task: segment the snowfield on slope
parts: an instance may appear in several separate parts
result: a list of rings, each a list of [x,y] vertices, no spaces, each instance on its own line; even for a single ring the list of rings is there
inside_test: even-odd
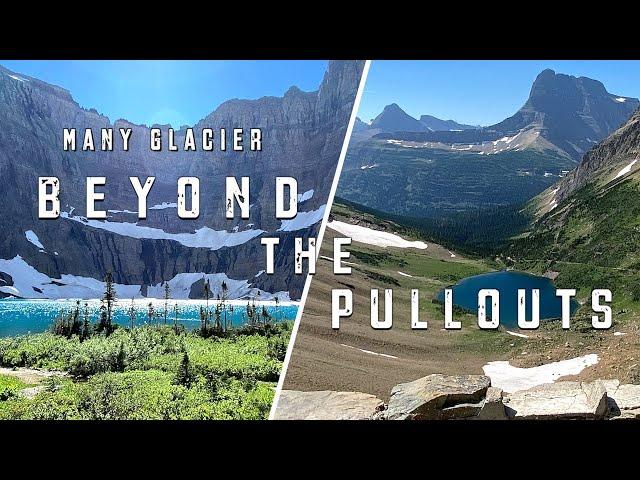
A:
[[[597,364],[599,360],[598,354],[589,354],[584,356],[566,360],[551,363],[529,368],[521,368],[513,366],[507,361],[496,361],[490,362],[482,368],[485,374],[490,377],[492,386],[499,388],[509,393],[532,388],[539,385],[550,383],[554,383],[558,378],[569,375],[576,375],[583,371],[587,367]]]
[[[634,165],[638,160],[639,159],[634,159],[632,162],[618,172],[616,176],[615,175],[614,180],[619,178],[629,173]]]
[[[106,288],[104,282],[95,278],[66,274],[62,274],[60,278],[52,278],[45,274],[38,271],[18,255],[10,260],[0,259],[0,271],[10,275],[13,281],[13,286],[5,285],[0,287],[0,292],[17,297],[36,299],[66,299],[70,298],[91,299],[101,298]],[[203,273],[180,273],[168,282],[171,289],[171,299],[188,299],[193,284],[204,278],[210,281],[212,294],[214,298],[221,293],[221,285],[224,280],[229,288],[228,294],[230,299],[256,297],[262,300],[273,300],[276,296],[282,302],[292,302],[287,291],[273,293],[267,292],[251,286],[248,280],[231,279],[224,273],[207,274]],[[147,297],[143,297],[140,285],[114,284],[117,298],[124,299],[139,298],[164,298],[164,283],[147,287]]]
[[[60,217],[81,223],[89,227],[105,230],[120,235],[140,239],[163,239],[176,241],[185,246],[195,248],[208,248],[212,250],[240,245],[266,232],[254,229],[237,232],[219,231],[204,226],[191,233],[170,233],[158,228],[141,226],[136,223],[89,220],[83,217],[73,216],[66,212],[62,212]]]
[[[389,247],[427,249],[427,244],[421,241],[408,241],[397,235],[392,233],[371,229],[367,227],[350,224],[336,220],[328,223],[327,226],[333,230],[352,239],[353,241],[385,248]]]

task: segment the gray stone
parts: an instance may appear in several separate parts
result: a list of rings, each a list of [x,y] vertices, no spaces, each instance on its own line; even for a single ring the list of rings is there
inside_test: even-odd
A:
[[[418,420],[452,418],[457,413],[463,417],[476,415],[480,411],[480,407],[468,405],[482,403],[490,383],[489,377],[480,375],[449,375],[433,374],[411,382],[397,385],[392,390],[388,408],[384,415],[388,419],[396,420],[413,419]]]
[[[496,387],[489,387],[487,390],[486,396],[481,409],[476,419],[485,420],[506,420],[507,418],[503,401],[503,391]]]
[[[640,385],[626,384],[620,385],[619,380],[608,380],[603,382],[607,390],[608,404],[608,415],[613,418],[640,418]]]
[[[370,420],[377,418],[377,414],[384,409],[384,403],[374,395],[357,392],[315,391],[308,392],[288,390],[282,390],[274,418],[278,420]]]
[[[607,411],[607,392],[603,381],[598,380],[592,383],[570,382],[562,382],[540,385],[527,390],[511,393],[503,400],[508,417],[515,419],[603,419]]]

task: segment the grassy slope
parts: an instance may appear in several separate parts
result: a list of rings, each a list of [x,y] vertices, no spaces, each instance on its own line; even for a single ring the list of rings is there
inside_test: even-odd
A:
[[[635,180],[628,180],[604,189],[591,183],[579,190],[555,209],[540,219],[527,234],[518,239],[506,250],[516,261],[516,267],[538,273],[548,269],[559,272],[557,283],[561,288],[578,288],[578,297],[588,301],[592,288],[610,288],[614,295],[614,311],[620,321],[636,318],[640,310],[640,185]]]
[[[444,316],[440,305],[432,302],[441,289],[465,277],[489,271],[493,268],[493,263],[464,257],[454,251],[455,257],[445,248],[433,243],[425,250],[385,248],[354,242],[347,250],[351,251],[352,274],[337,276],[332,273],[332,262],[325,259],[319,261],[306,303],[299,331],[285,382],[285,388],[297,390],[322,390],[363,391],[387,400],[392,386],[433,373],[482,373],[482,367],[487,361],[508,358],[510,349],[523,341],[502,332],[489,332],[478,329],[474,315],[455,313],[464,326],[461,331],[443,331]],[[415,231],[339,204],[333,204],[332,215],[335,219],[402,234],[404,239],[421,239]],[[373,330],[370,325],[370,292],[372,288],[382,289],[393,288],[393,328],[385,331]],[[354,293],[354,314],[344,320],[339,331],[331,330],[331,291],[335,288],[350,288]],[[420,289],[420,319],[429,321],[429,330],[412,330],[410,323],[410,289]],[[327,228],[320,255],[333,257],[332,240],[338,234]],[[392,358],[363,352],[357,349],[398,357]],[[413,276],[406,277],[398,272]]]

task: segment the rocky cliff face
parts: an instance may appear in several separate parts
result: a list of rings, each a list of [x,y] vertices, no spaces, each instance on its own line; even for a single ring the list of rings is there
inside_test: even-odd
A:
[[[623,97],[609,93],[601,82],[585,77],[576,77],[557,73],[547,68],[538,75],[532,86],[528,100],[515,115],[489,128],[503,132],[513,132],[534,127],[539,129],[540,135],[575,159],[579,159],[583,154],[625,122],[639,105],[639,100],[635,98]]]
[[[38,289],[15,291],[19,280],[23,286],[40,273],[64,285],[64,276],[99,280],[110,270],[117,284],[139,285],[144,296],[148,287],[174,279],[180,274],[224,273],[231,279],[246,280],[250,287],[268,292],[287,292],[292,299],[300,297],[305,275],[293,275],[293,238],[315,236],[332,181],[364,62],[331,61],[317,92],[303,92],[294,86],[282,97],[266,97],[256,100],[229,100],[192,127],[198,139],[203,129],[262,128],[263,143],[262,152],[202,151],[151,152],[149,148],[149,127],[120,120],[113,122],[96,111],[81,108],[64,89],[0,68],[0,177],[3,181],[0,197],[2,203],[0,259],[11,260],[19,256],[28,267],[5,267],[0,289],[20,297],[42,296]],[[74,127],[80,132],[89,127],[98,135],[101,128],[132,128],[130,151],[124,152],[115,134],[113,152],[63,152],[62,129]],[[250,176],[251,219],[225,220],[224,201],[225,176]],[[279,176],[295,176],[301,196],[298,217],[290,222],[275,220],[275,179]],[[64,218],[40,221],[37,210],[37,176],[58,176],[61,184],[61,204]],[[200,217],[193,220],[180,220],[176,214],[177,178],[183,176],[200,177]],[[109,210],[107,222],[85,221],[86,176],[107,176],[103,208]],[[137,220],[137,197],[127,177],[157,177],[148,199],[148,219]],[[276,251],[276,275],[259,274],[264,268],[264,248],[259,244],[261,235],[280,236],[281,245]],[[186,127],[176,131],[176,145],[183,144]],[[161,126],[166,141],[169,126]]]
[[[640,155],[640,109],[636,111],[628,121],[583,156],[581,163],[552,188],[555,193],[556,203],[560,203],[577,190],[591,182],[600,182],[603,186],[612,181],[625,179],[636,170],[632,167],[626,174],[618,176],[622,169]]]

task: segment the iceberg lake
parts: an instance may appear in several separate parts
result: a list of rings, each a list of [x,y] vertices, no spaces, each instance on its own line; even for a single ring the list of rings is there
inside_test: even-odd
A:
[[[54,300],[38,299],[0,299],[0,337],[5,337],[46,331],[58,315],[75,310],[77,299]],[[178,324],[182,325],[188,330],[200,327],[199,308],[206,305],[205,300],[168,300],[167,324],[173,325],[176,305]],[[164,322],[164,299],[139,298],[134,300],[134,307],[136,311],[136,326],[148,324],[148,303],[152,303],[156,314],[153,324]],[[294,320],[297,314],[298,304],[294,302],[281,302],[277,308],[273,301],[255,301],[257,307],[265,306],[274,321]],[[233,300],[227,302],[227,318],[235,327],[246,323],[246,300]],[[129,311],[131,307],[131,300],[122,299],[116,301],[113,314],[113,322],[123,326],[129,326],[130,322]],[[86,301],[91,323],[97,323],[101,301],[96,300],[80,300],[80,317],[82,318]],[[216,302],[210,299],[209,307],[213,312]],[[233,313],[229,310],[233,305]]]
[[[475,313],[478,308],[478,291],[482,289],[497,289],[500,293],[500,324],[509,329],[518,328],[518,289],[526,289],[526,319],[531,320],[531,289],[540,289],[540,319],[544,320],[561,318],[562,305],[561,298],[556,296],[556,287],[550,279],[522,272],[510,271],[499,271],[474,276],[463,279],[451,287],[453,294],[453,305]],[[571,304],[571,315],[580,306],[573,298]],[[437,300],[444,303],[444,289],[437,294]],[[490,318],[492,311],[490,301],[487,301],[487,314]]]

